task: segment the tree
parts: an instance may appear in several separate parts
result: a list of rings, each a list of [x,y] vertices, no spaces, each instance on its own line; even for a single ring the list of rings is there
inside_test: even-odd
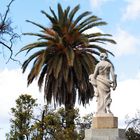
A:
[[[83,140],[84,138],[84,132],[85,128],[89,128],[91,124],[92,117],[91,117],[92,115],[90,114],[86,116],[82,117],[80,117],[78,109],[75,109],[71,110],[70,114],[73,116],[74,116],[74,122],[75,128],[74,132],[72,128],[67,128],[66,125],[66,121],[68,116],[66,116],[66,112],[64,108],[59,108],[58,110],[54,110],[50,109],[46,106],[46,107],[41,113],[41,114],[40,118],[36,118],[35,120],[36,120],[32,128],[33,132],[33,139],[31,140],[41,140],[45,139],[50,140]]]
[[[139,140],[140,138],[140,133],[138,133],[133,127],[131,128],[132,127],[128,128],[127,132],[126,130],[126,135],[128,139],[129,140]]]
[[[13,118],[11,120],[11,130],[9,134],[10,135],[6,135],[9,137],[8,140],[29,140],[31,132],[32,121],[33,115],[33,110],[36,105],[37,107],[36,100],[34,99],[29,95],[25,94],[26,95],[20,95],[18,99],[16,101],[16,106],[15,108],[11,108],[11,112],[13,116]]]
[[[139,140],[140,138],[140,112],[138,111],[135,115],[135,117],[130,119],[129,117],[127,118],[126,123],[127,124],[126,131],[126,135],[128,139],[129,140]]]
[[[60,105],[64,104],[65,108],[67,111],[67,116],[69,116],[68,110],[73,109],[76,101],[76,97],[78,97],[78,102],[84,105],[88,103],[90,99],[92,99],[94,95],[94,91],[93,87],[89,81],[89,76],[94,70],[95,66],[98,61],[97,57],[101,52],[112,53],[104,48],[101,47],[100,44],[108,42],[116,44],[116,42],[108,37],[112,36],[109,34],[104,34],[99,32],[88,34],[84,33],[89,29],[98,26],[106,25],[107,23],[100,18],[91,14],[91,12],[87,11],[83,13],[76,17],[76,14],[80,8],[79,4],[71,10],[69,6],[64,10],[62,8],[60,4],[58,4],[58,15],[56,15],[54,11],[50,8],[51,15],[50,15],[44,11],[41,11],[51,23],[51,27],[47,27],[39,24],[32,21],[26,20],[29,22],[41,28],[41,33],[25,33],[25,35],[37,36],[39,41],[29,44],[22,48],[19,52],[27,51],[27,55],[32,49],[38,49],[26,60],[25,60],[22,67],[24,73],[29,64],[33,61],[33,65],[27,79],[28,85],[32,83],[34,79],[38,78],[38,84],[40,91],[44,82],[44,94],[48,105],[53,101],[55,105]],[[73,116],[72,118],[67,120],[67,127],[74,123],[73,120]]]
[[[14,29],[11,24],[12,24],[11,18],[8,17],[8,16],[10,9],[10,8],[12,4],[15,0],[11,0],[7,6],[7,8],[5,12],[3,13],[5,14],[0,13],[0,46],[1,46],[9,50],[10,51],[10,55],[8,60],[7,63],[10,59],[14,61],[18,61],[19,60],[15,60],[13,57],[13,48],[14,40],[20,36],[18,34],[14,32]],[[4,52],[3,53],[4,55]]]
[[[39,108],[35,116],[33,111],[36,106],[39,107],[36,103],[36,100],[34,99],[29,95],[24,94],[26,95],[20,95],[18,99],[16,101],[16,107],[11,109],[13,117],[12,116],[11,123],[11,129],[9,133],[10,134],[6,134],[7,140],[61,140],[83,140],[84,138],[84,132],[85,128],[89,128],[91,124],[92,116],[92,114],[82,117],[80,117],[78,109],[74,109],[69,112],[70,116],[74,116],[74,124],[75,128],[73,132],[73,128],[67,128],[66,126],[67,114],[64,108],[60,108],[56,110],[49,108],[51,107],[45,106],[43,110]]]

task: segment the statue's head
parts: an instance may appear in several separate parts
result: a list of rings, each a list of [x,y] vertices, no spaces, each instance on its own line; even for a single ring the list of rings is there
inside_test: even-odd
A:
[[[108,58],[108,54],[106,53],[100,53],[100,59],[103,60],[107,59]]]

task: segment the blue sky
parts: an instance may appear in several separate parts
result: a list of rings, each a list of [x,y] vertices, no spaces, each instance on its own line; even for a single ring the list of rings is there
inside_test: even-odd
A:
[[[51,8],[56,10],[58,1],[64,8],[68,6],[72,8],[78,4],[80,4],[81,9],[80,9],[79,13],[85,11],[91,11],[95,15],[101,18],[108,23],[108,25],[100,28],[101,32],[112,34],[114,39],[117,41],[117,45],[106,45],[106,48],[110,49],[115,55],[115,57],[109,57],[115,66],[116,72],[118,76],[118,86],[115,92],[112,93],[113,102],[112,107],[114,114],[120,118],[120,126],[126,114],[134,114],[138,108],[140,110],[140,104],[138,99],[140,98],[139,92],[140,90],[140,53],[139,55],[140,49],[140,1],[138,0],[35,0],[15,0],[11,7],[11,10],[9,14],[13,22],[12,26],[17,28],[15,30],[18,34],[22,34],[24,32],[38,32],[40,29],[24,21],[28,19],[44,25],[50,26],[48,20],[42,15],[40,11],[44,10],[49,13],[49,5]],[[33,95],[33,97],[38,98],[41,103],[43,99],[43,93],[41,94],[39,93],[35,82],[28,88],[26,88],[26,81],[27,73],[23,75],[20,67],[17,63],[10,61],[7,65],[5,60],[2,55],[0,55],[0,93],[0,124],[2,124],[0,127],[0,136],[1,140],[5,140],[4,137],[4,133],[8,130],[10,113],[10,109],[14,104],[14,100],[22,93],[29,93]],[[21,36],[21,39],[16,41],[14,49],[14,53],[16,54],[18,50],[26,44],[33,42],[36,38],[25,36]],[[9,0],[0,0],[0,12],[4,11]],[[25,53],[21,53],[16,57],[22,61],[25,60]],[[8,53],[6,49],[4,49],[5,54],[8,58]],[[80,112],[84,112],[84,108],[82,108]],[[90,107],[93,106],[93,100]],[[0,47],[0,52],[2,51]],[[94,106],[93,109],[94,112]]]
[[[116,64],[116,65],[120,65],[119,70],[118,72],[121,73],[125,72],[126,76],[126,78],[133,76],[140,69],[140,65],[137,62],[140,56],[138,55],[139,49],[139,41],[138,41],[140,37],[139,29],[140,19],[139,0],[124,0],[120,1],[114,0],[86,0],[88,1],[82,0],[36,0],[36,2],[32,0],[28,1],[29,0],[20,1],[22,0],[15,0],[15,1],[12,6],[11,9],[9,16],[11,16],[13,23],[13,27],[16,27],[16,31],[20,34],[24,32],[38,32],[39,30],[38,28],[29,23],[25,22],[25,20],[29,19],[42,24],[44,25],[48,25],[49,27],[49,23],[47,19],[42,15],[40,11],[43,10],[49,12],[49,6],[51,6],[53,10],[57,8],[57,4],[58,2],[62,4],[64,8],[65,7],[69,6],[73,7],[78,4],[80,4],[81,8],[79,12],[79,13],[87,10],[91,11],[94,15],[96,15],[101,18],[109,24],[105,26],[99,28],[103,30],[103,32],[112,34],[114,38],[118,43],[117,45],[113,45],[111,49],[116,54],[116,58],[111,58],[113,62],[114,60]],[[21,40],[17,40],[16,44],[14,49],[15,53],[22,47],[26,44],[31,42],[35,40],[35,38],[27,37],[28,36],[23,36],[22,35]],[[12,62],[7,65],[4,65],[4,61],[2,57],[1,61],[2,65],[1,69],[5,67],[13,68],[18,67],[20,66],[17,65],[12,63]],[[7,4],[9,0],[0,0],[0,5],[2,4],[3,9],[6,8],[6,4]],[[24,55],[25,54],[22,54],[16,57],[23,61]],[[132,71],[129,67],[133,65],[133,69]],[[125,63],[129,61],[129,64]],[[127,73],[126,71],[127,68]]]

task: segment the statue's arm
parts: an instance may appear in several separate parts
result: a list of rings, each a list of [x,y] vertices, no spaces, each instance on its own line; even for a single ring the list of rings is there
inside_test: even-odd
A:
[[[93,76],[93,84],[96,88],[97,86],[97,84],[96,79],[99,73],[99,65],[97,64],[94,71]]]
[[[117,86],[117,75],[115,74],[113,66],[112,65],[110,70],[113,82],[113,90],[115,90]]]
[[[94,73],[89,76],[89,80],[92,84],[93,86],[97,87],[96,79],[98,74],[98,63],[95,68]]]

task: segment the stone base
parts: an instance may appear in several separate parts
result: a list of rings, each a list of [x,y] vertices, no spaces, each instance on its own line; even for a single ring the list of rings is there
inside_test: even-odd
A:
[[[109,116],[99,116],[97,117],[93,117],[93,122],[92,120],[93,124],[92,122],[92,128],[95,129],[110,128],[118,128],[118,118],[117,117]]]
[[[83,140],[127,140],[125,136],[125,130],[123,129],[116,129],[118,128],[111,129],[107,128],[109,129],[89,129],[85,130],[85,139]]]

